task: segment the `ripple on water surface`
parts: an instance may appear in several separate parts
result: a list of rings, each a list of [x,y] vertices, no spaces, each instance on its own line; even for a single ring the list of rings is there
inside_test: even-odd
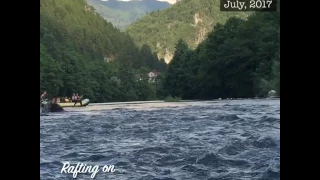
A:
[[[267,180],[280,179],[280,100],[247,100],[245,101],[198,102],[192,103],[176,103],[170,106],[153,107],[155,105],[134,105],[138,108],[131,107],[127,109],[122,105],[115,109],[102,109],[82,109],[48,116],[40,117],[40,179],[73,179],[71,174],[60,174],[63,163],[67,161],[75,165],[79,162],[89,165],[114,165],[116,171],[112,173],[98,172],[95,179],[112,179],[163,180],[197,179],[202,180],[242,180],[246,179]],[[90,174],[78,174],[77,179],[90,179]]]

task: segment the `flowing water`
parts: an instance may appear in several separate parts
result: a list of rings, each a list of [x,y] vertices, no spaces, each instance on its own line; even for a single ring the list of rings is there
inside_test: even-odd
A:
[[[95,179],[146,180],[242,180],[267,180],[280,179],[280,100],[241,100],[236,101],[161,103],[102,105],[94,105],[83,108],[67,109],[67,112],[40,117],[40,179],[74,179],[71,167],[81,163],[87,166],[99,166],[99,172],[95,175]],[[82,173],[81,171],[75,176],[79,179],[91,179],[91,172]],[[102,172],[104,165],[114,165],[114,172]],[[62,173],[61,170],[66,162],[70,163],[69,169]]]

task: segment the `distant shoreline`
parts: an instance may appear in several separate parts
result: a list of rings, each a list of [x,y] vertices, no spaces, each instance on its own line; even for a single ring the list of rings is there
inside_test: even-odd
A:
[[[87,106],[94,105],[108,105],[125,104],[137,104],[154,103],[171,103],[188,102],[213,102],[226,101],[243,100],[280,100],[280,97],[274,97],[270,98],[243,98],[225,99],[221,99],[203,100],[182,100],[175,102],[167,102],[163,100],[147,101],[131,101],[117,102],[113,102],[95,103],[91,103]]]

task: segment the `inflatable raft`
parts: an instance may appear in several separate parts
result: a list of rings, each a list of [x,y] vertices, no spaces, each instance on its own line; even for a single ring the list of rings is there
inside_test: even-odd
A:
[[[64,103],[56,103],[60,106],[63,107],[83,107],[87,106],[90,102],[89,99],[85,99],[83,100],[82,101],[82,106],[81,106],[79,102],[74,106],[74,102]]]

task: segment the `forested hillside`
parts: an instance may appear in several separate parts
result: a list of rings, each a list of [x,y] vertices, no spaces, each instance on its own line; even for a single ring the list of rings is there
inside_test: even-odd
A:
[[[112,24],[105,21],[100,15],[93,11],[93,8],[87,5],[84,0],[40,0],[40,91],[46,90],[50,97],[57,96],[69,96],[73,93],[78,93],[82,94],[93,102],[140,100],[154,99],[156,95],[155,85],[149,83],[145,80],[141,81],[137,81],[135,74],[144,74],[153,69],[163,71],[166,65],[158,60],[156,55],[151,53],[150,48],[146,45],[141,49],[137,48],[131,38],[127,35],[114,28]]]
[[[167,63],[172,59],[175,50],[174,48],[179,39],[183,40],[188,44],[190,48],[196,48],[206,37],[207,33],[211,31],[216,23],[225,23],[228,18],[233,17],[238,17],[244,19],[248,16],[249,12],[224,12],[220,11],[220,0],[185,0],[178,2],[169,8],[161,11],[153,12],[141,18],[127,28],[126,31],[134,40],[138,45],[147,44],[151,47],[152,51],[157,53],[159,57],[164,58]]]
[[[165,91],[172,96],[177,96],[186,99],[202,99],[225,98],[245,98],[259,96],[266,96],[270,90],[276,90],[280,96],[280,12],[273,12],[269,13],[263,12],[257,12],[245,20],[237,18],[230,18],[224,25],[220,24],[215,25],[214,31],[209,33],[208,38],[204,41],[194,50],[189,47],[187,43],[181,40],[177,43],[174,56],[168,67],[168,71],[163,82]]]
[[[122,30],[135,21],[139,18],[143,16],[152,11],[165,9],[171,6],[168,2],[164,2],[155,0],[126,1],[110,0],[106,1],[98,0],[87,0],[88,4],[94,7],[99,14],[108,21],[110,22],[118,28]]]

